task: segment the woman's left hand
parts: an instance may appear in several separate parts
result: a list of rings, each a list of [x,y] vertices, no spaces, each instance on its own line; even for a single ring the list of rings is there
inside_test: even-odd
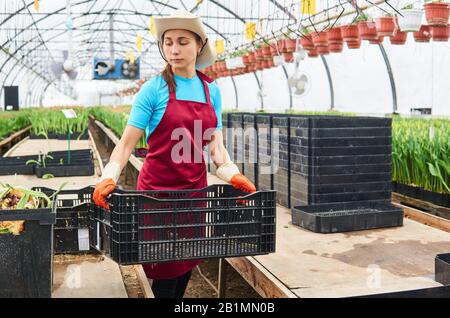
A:
[[[231,185],[235,188],[240,190],[243,191],[251,193],[256,192],[256,188],[254,184],[246,177],[239,173],[233,176],[230,181]]]

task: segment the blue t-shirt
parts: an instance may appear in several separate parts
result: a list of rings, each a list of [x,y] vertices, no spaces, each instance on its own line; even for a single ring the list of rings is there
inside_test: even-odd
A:
[[[169,97],[168,87],[161,74],[143,84],[133,103],[129,119],[127,124],[145,130],[147,141],[161,120],[165,111]],[[185,78],[174,74],[176,85],[176,98],[179,100],[188,100],[206,103],[206,97],[201,79],[196,75],[192,78]],[[212,83],[207,83],[209,89],[211,102],[214,108],[218,120],[217,129],[222,129],[221,108],[221,95],[218,86]]]

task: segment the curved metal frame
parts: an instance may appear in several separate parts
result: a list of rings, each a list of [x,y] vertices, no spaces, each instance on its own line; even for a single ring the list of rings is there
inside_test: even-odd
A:
[[[15,54],[39,37],[43,40],[35,47],[28,51],[28,53],[32,53],[45,43],[66,33],[65,31],[49,39],[44,40],[42,35],[46,33],[44,30],[44,32],[40,32],[29,41],[24,43],[18,48],[4,61],[0,67],[0,74],[3,69],[9,62],[13,56]],[[36,24],[48,18],[54,14],[63,12],[66,8],[64,5],[63,7],[47,14],[33,21],[29,26],[22,29],[1,46],[5,46],[16,38],[27,29],[34,27],[38,28]],[[35,1],[32,1],[27,5],[24,0],[24,5],[0,23],[0,27],[15,16],[25,10],[29,11],[29,7],[33,5]],[[243,23],[246,21],[236,13],[236,12],[214,0],[210,0],[210,2],[227,12]],[[142,16],[152,16],[152,14],[146,14],[127,9],[111,9],[107,12],[128,12]],[[177,7],[155,0],[148,0],[149,2],[158,4],[171,9],[178,9]],[[205,22],[204,21],[205,26],[226,40],[227,40],[226,36]],[[95,0],[83,0],[72,4],[72,8],[94,1]],[[33,68],[36,63],[32,66],[24,65],[16,74],[14,77],[14,82],[22,71],[24,66],[33,71],[36,72]],[[96,13],[93,12],[87,12],[85,13],[73,18],[74,20],[83,17]],[[275,0],[268,1],[280,9],[284,8]],[[3,83],[0,87],[2,91],[4,83],[8,80],[10,73],[8,73],[3,79]],[[64,22],[60,22],[52,27],[47,28],[49,31],[53,31],[52,29],[65,23]],[[44,76],[43,74],[39,74],[43,79],[51,85],[52,81]],[[141,27],[141,26],[128,21],[117,21]],[[87,30],[87,32],[82,34],[77,34],[77,37],[82,36],[91,31]],[[260,86],[259,80],[255,73],[255,75],[259,88]],[[197,4],[191,11],[198,8],[199,4]],[[290,17],[296,19],[293,15],[288,12]],[[263,97],[261,100],[261,106],[263,109]],[[13,65],[14,69],[17,66],[18,62]],[[90,23],[89,25],[97,24],[95,23]],[[119,43],[123,46],[123,41]],[[91,52],[90,47],[87,51]],[[101,21],[97,23],[102,23],[105,21]],[[237,99],[237,90],[235,89]],[[2,92],[0,90],[0,97]],[[239,103],[236,101],[236,105]],[[235,85],[234,80],[233,83]]]
[[[334,104],[335,100],[334,95],[334,89],[331,75],[328,64],[326,60],[325,56],[321,55],[321,59],[325,68],[329,85],[330,95],[330,110],[333,110],[334,108]]]
[[[385,50],[383,44],[380,43],[379,46],[381,52],[386,66],[390,82],[393,104],[393,114],[397,113],[398,108],[397,99],[397,95],[395,82],[393,72],[390,63],[389,59]]]

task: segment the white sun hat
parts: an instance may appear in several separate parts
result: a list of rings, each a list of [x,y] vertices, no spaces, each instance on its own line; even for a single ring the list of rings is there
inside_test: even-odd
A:
[[[201,18],[185,10],[177,10],[169,16],[155,16],[154,19],[156,38],[161,51],[162,53],[162,36],[166,31],[174,29],[181,29],[190,31],[200,36],[201,39],[204,46],[197,58],[196,62],[196,66],[199,70],[205,68],[211,65],[216,61],[217,57],[215,50],[208,39],[204,24],[202,23]]]

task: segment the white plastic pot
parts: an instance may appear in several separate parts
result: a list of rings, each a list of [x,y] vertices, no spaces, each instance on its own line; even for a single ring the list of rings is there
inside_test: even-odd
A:
[[[279,56],[275,56],[273,57],[274,65],[277,66],[282,65],[284,64],[284,60],[283,55],[277,55]]]
[[[232,70],[236,68],[235,65],[235,61],[232,57],[232,59],[227,59],[226,62],[226,66],[228,70]]]
[[[243,58],[241,57],[236,57],[235,60],[235,67],[238,68],[245,68],[246,66],[243,62]]]
[[[423,11],[421,10],[415,9],[411,9],[409,10],[401,10],[400,12],[403,16],[403,17],[399,15],[398,17],[398,21],[399,27],[402,32],[415,32],[419,31],[421,24],[423,15]]]

